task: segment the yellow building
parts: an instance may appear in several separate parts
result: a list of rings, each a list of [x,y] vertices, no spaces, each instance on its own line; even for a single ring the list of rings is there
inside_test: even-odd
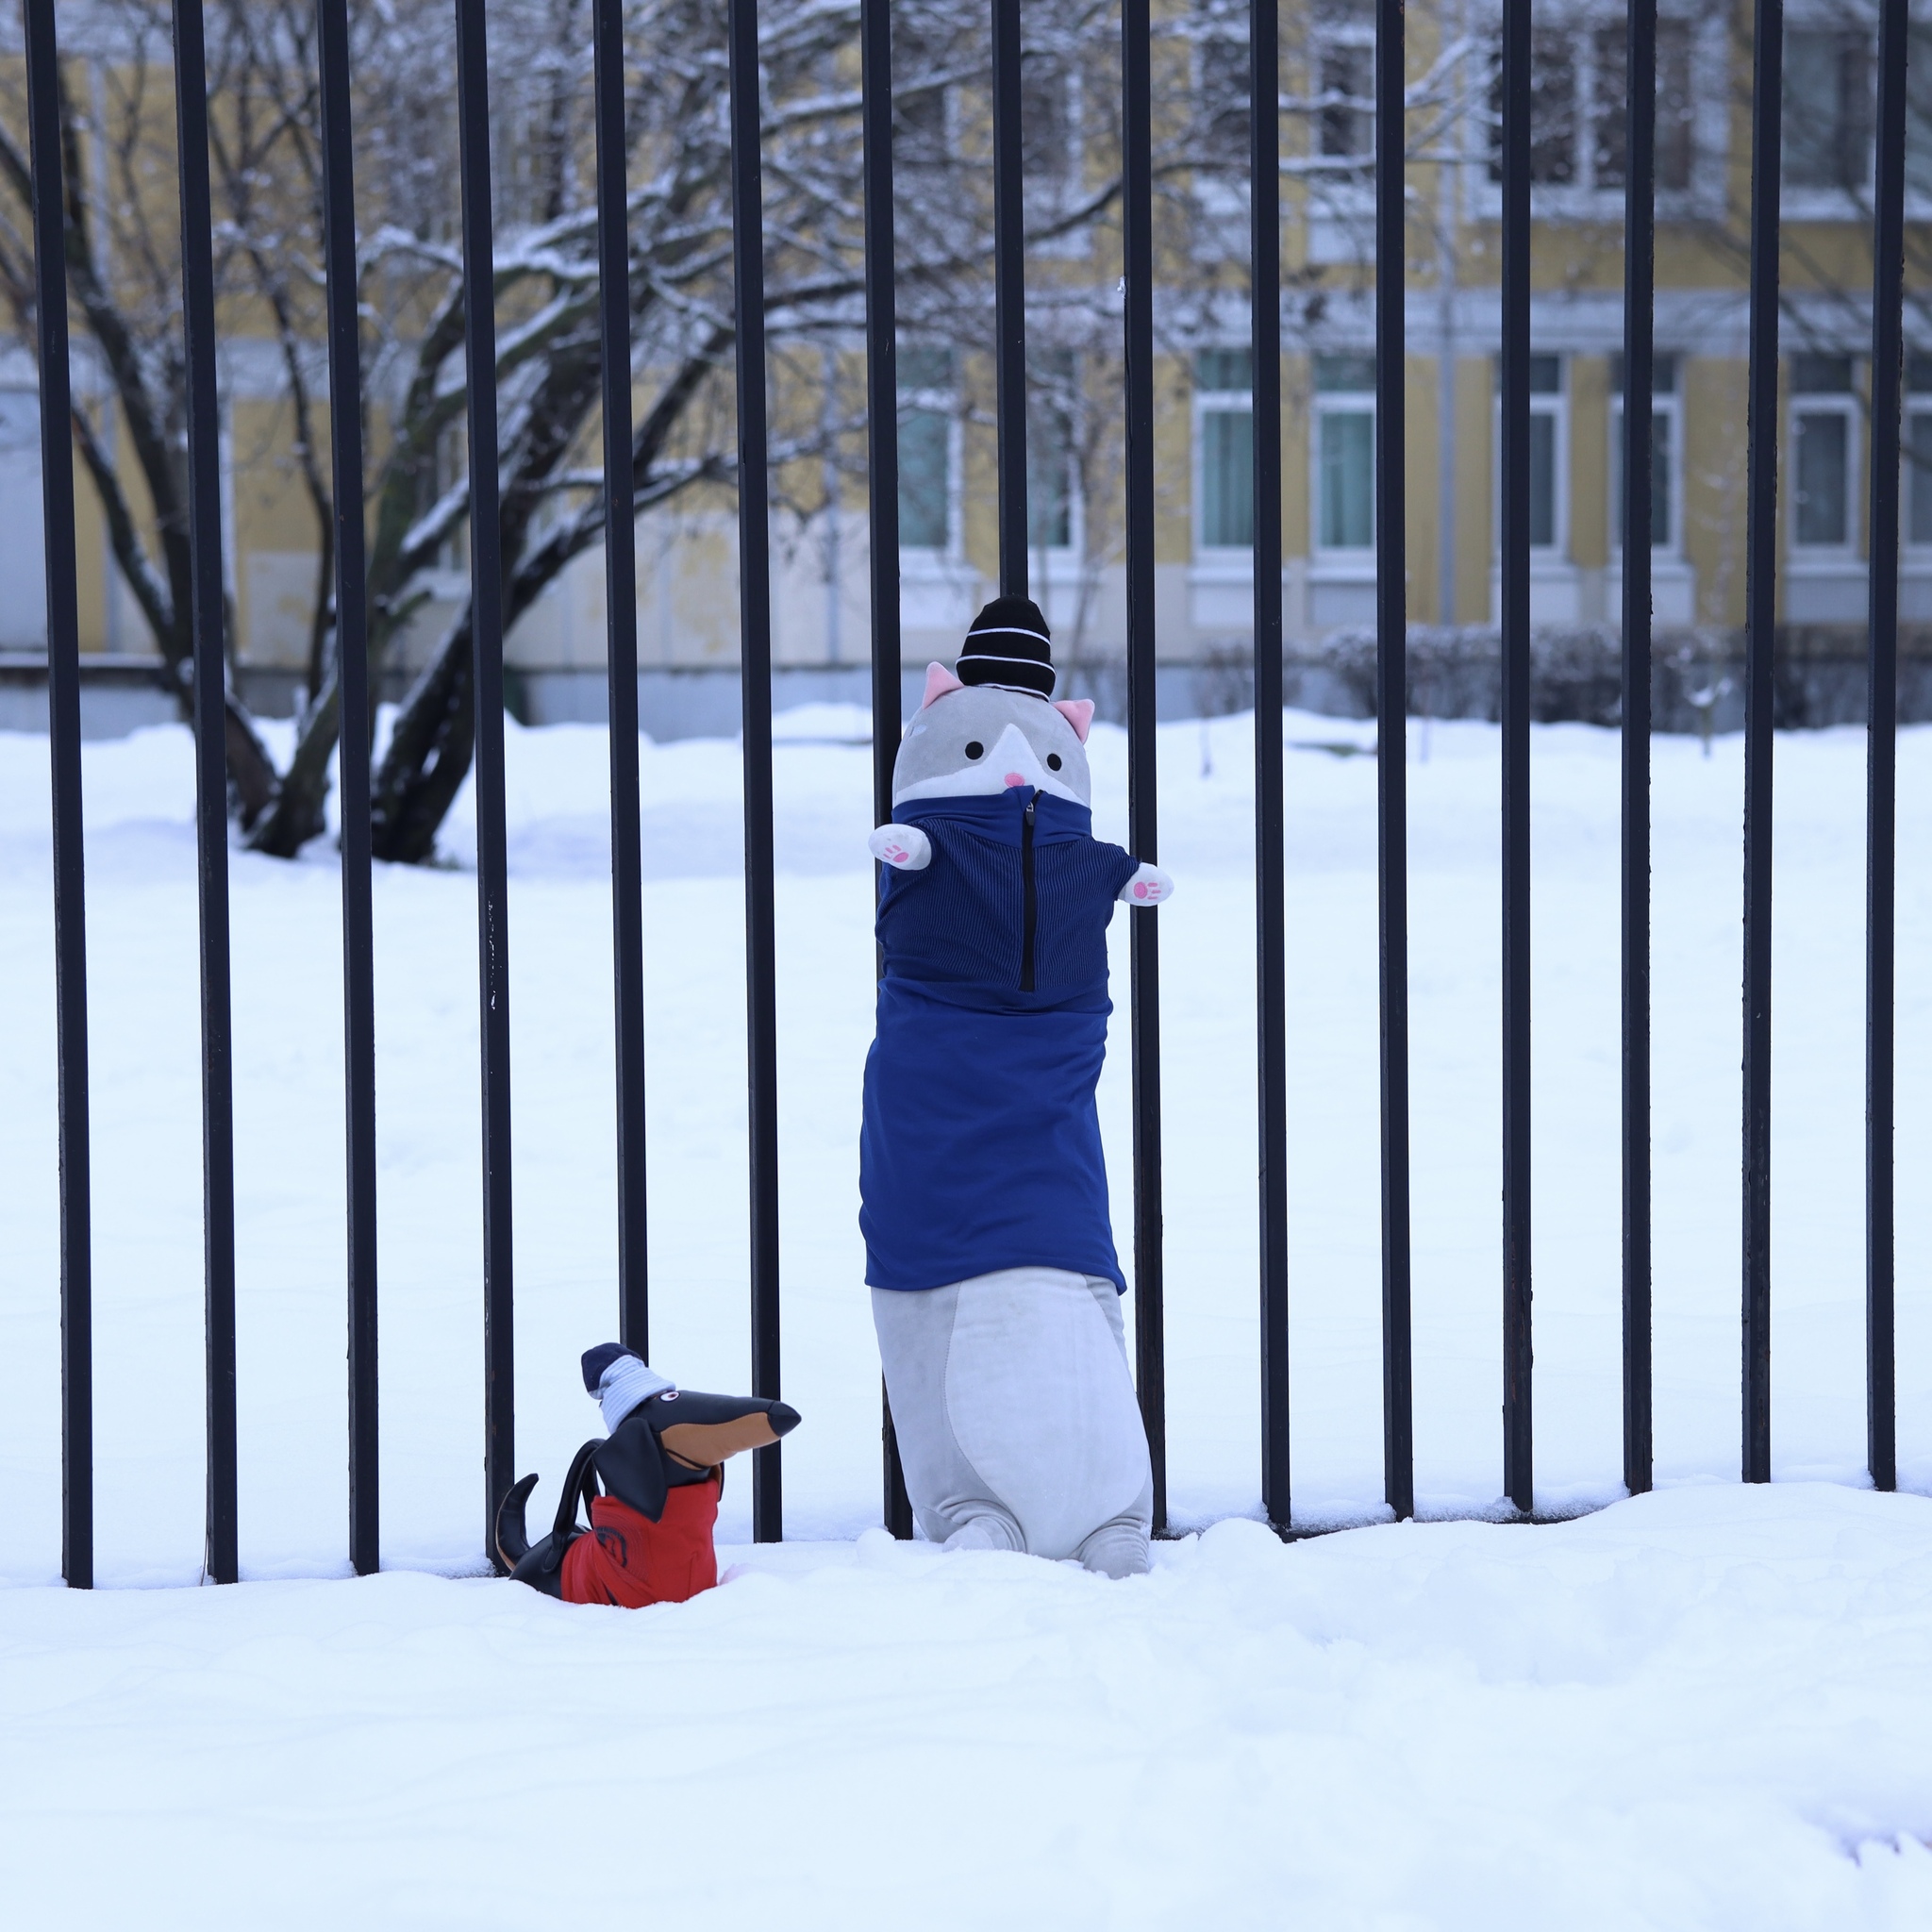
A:
[[[1252,639],[1252,414],[1246,296],[1246,10],[1201,0],[1158,10],[1156,118],[1197,131],[1206,159],[1176,190],[1158,296],[1158,642],[1175,707],[1206,690],[1195,671],[1238,663]],[[1374,619],[1371,10],[1352,0],[1321,0],[1283,20],[1283,541],[1286,625],[1291,652],[1317,661],[1326,641]],[[1744,212],[1749,192],[1749,16],[1666,0],[1660,20],[1654,579],[1656,624],[1721,657],[1744,613]],[[1616,625],[1621,603],[1617,467],[1623,301],[1624,8],[1585,0],[1537,8],[1531,434],[1533,620],[1560,631]],[[1496,8],[1483,0],[1421,0],[1409,9],[1407,540],[1412,624],[1484,627],[1496,618],[1494,354],[1500,332],[1498,190],[1490,163]],[[1856,654],[1865,612],[1864,477],[1872,27],[1844,5],[1794,0],[1787,12],[1786,311],[1779,531],[1781,619]],[[1110,206],[1089,230],[1030,253],[1036,370],[1044,391],[1032,428],[1034,581],[1060,650],[1103,694],[1124,650],[1118,325],[1109,305],[1120,256]],[[900,349],[902,605],[907,663],[950,655],[994,574],[990,371],[965,325],[945,341],[908,339]],[[259,709],[286,710],[307,681],[319,568],[280,354],[242,331],[226,344],[226,549],[245,692]],[[735,514],[717,493],[640,520],[638,605],[647,730],[730,728],[736,653]],[[810,514],[774,524],[778,698],[863,697],[868,638],[866,497],[856,433],[846,461],[791,483]],[[513,699],[538,719],[603,714],[602,560],[581,556],[516,626],[508,644]],[[1118,85],[1112,46],[1087,62],[1028,62],[1029,216],[1051,214],[1109,175],[1105,92]],[[0,649],[34,647],[36,425],[31,365],[16,349],[0,372],[1,569],[22,591],[0,616]],[[1932,355],[1911,357],[1907,388],[1904,614],[1932,619]],[[108,559],[97,505],[83,482],[80,536],[85,649],[117,658],[146,649],[140,612]],[[401,670],[424,658],[467,582],[460,543],[428,575]],[[1932,224],[1932,82],[1914,88],[1908,217]],[[922,129],[970,149],[984,99],[962,82],[958,99],[920,104]],[[775,412],[822,407],[795,358],[776,377]],[[854,392],[861,341],[824,351],[823,383]],[[100,383],[80,356],[75,379],[113,435]]]

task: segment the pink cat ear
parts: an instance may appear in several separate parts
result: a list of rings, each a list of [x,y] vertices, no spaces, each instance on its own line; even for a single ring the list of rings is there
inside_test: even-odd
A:
[[[1082,744],[1087,741],[1095,708],[1092,701],[1082,699],[1055,701],[1054,708],[1066,717]]]
[[[928,664],[925,688],[921,708],[928,707],[941,697],[964,688],[960,680],[937,661]]]

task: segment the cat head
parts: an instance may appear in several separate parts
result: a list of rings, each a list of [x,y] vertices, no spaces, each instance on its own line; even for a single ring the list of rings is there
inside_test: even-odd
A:
[[[1006,790],[1025,785],[1084,806],[1091,806],[1091,775],[1085,747],[1094,706],[1087,699],[1052,702],[1035,694],[990,685],[967,686],[936,662],[929,666],[924,699],[898,751],[893,774],[893,801],[967,795],[996,795]]]

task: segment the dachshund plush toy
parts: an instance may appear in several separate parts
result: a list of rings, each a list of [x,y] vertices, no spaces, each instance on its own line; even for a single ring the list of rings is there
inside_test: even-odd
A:
[[[876,926],[883,956],[875,1040],[866,1066],[861,1149],[861,1215],[877,1336],[908,1491],[922,1533],[945,1546],[1026,1552],[1119,1576],[1146,1570],[1152,1508],[1149,1454],[1128,1366],[1095,1096],[1109,1011],[1106,935],[1115,903],[1155,907],[1174,891],[1166,874],[1092,836],[1087,744],[1092,705],[1054,701],[1049,628],[1029,599],[1000,597],[973,625],[955,674],[930,666],[924,703],[896,754],[891,823],[874,831],[870,848],[885,868]]]
[[[551,1531],[533,1545],[527,1535],[525,1510],[539,1476],[526,1475],[507,1491],[494,1524],[498,1558],[510,1576],[561,1601],[635,1607],[687,1600],[718,1581],[713,1535],[725,1459],[744,1450],[768,1446],[796,1427],[800,1416],[784,1402],[681,1390],[620,1342],[595,1346],[581,1357],[585,1389],[599,1404],[608,1435],[585,1443],[569,1467]],[[588,1529],[576,1521],[580,1500],[591,1519]]]

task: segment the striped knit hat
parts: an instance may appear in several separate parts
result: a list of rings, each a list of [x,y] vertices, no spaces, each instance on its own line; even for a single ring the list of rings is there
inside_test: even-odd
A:
[[[1050,631],[1044,616],[1032,599],[1001,595],[986,605],[971,625],[957,664],[957,675],[965,686],[991,685],[1051,697],[1057,678],[1051,663]]]

